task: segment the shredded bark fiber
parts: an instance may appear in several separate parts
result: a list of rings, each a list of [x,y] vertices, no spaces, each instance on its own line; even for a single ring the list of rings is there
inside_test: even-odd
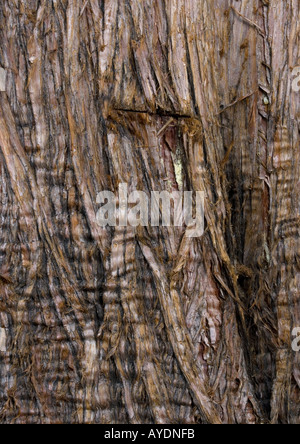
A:
[[[300,212],[299,95],[292,87],[292,70],[300,64],[300,0],[1,0],[0,5],[0,418],[1,424],[109,423],[229,424],[300,423],[300,354],[292,351],[293,330],[300,326],[300,254],[299,231]],[[197,190],[205,192],[206,233],[199,239],[187,238],[180,228],[102,228],[96,223],[97,195],[102,189],[117,192],[119,183],[128,183],[130,190],[156,191]]]

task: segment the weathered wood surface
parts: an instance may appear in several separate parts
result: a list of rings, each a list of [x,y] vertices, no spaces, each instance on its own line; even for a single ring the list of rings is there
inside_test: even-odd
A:
[[[292,69],[300,64],[300,0],[40,0],[3,0],[0,4],[0,58],[1,76],[0,109],[0,335],[0,422],[5,423],[300,423],[300,355],[291,349],[293,328],[300,327],[299,217],[300,213],[299,93],[292,90]],[[190,189],[205,191],[206,232],[201,239],[185,239],[183,231],[175,228],[103,229],[96,224],[96,195],[103,190],[117,190],[119,182],[127,182],[130,188],[144,191]],[[163,133],[159,132],[173,117],[172,123]],[[178,177],[174,163],[179,164],[182,177]]]

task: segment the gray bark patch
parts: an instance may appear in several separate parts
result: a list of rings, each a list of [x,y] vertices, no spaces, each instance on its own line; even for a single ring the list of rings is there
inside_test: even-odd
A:
[[[6,330],[4,328],[0,328],[0,352],[5,352],[6,350]]]
[[[2,92],[6,91],[6,70],[5,70],[2,68],[0,68],[0,91]]]

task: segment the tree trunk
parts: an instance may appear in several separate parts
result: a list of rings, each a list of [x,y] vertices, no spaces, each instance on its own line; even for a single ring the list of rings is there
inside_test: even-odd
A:
[[[0,176],[0,422],[5,423],[132,423],[215,423],[300,423],[300,354],[292,350],[293,330],[300,326],[300,258],[299,229],[300,214],[299,97],[293,74],[300,63],[300,0],[3,0],[0,5]],[[98,193],[104,190],[117,191],[120,183],[128,183],[129,190],[156,191],[196,190],[205,192],[205,234],[200,238],[188,238],[180,227],[101,227],[96,221]]]

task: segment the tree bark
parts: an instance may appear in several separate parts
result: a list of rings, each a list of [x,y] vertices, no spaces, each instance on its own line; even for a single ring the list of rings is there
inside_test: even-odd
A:
[[[300,423],[300,355],[292,350],[293,330],[300,326],[300,271],[299,216],[300,212],[299,93],[293,87],[293,69],[300,65],[300,0],[3,0],[0,5],[0,158],[0,422],[5,423],[114,423],[222,424]],[[119,183],[127,183],[130,191],[196,190],[205,192],[205,234],[199,239],[186,237],[184,229],[172,227],[129,227],[101,228],[96,221],[98,193],[106,189],[117,193]]]

